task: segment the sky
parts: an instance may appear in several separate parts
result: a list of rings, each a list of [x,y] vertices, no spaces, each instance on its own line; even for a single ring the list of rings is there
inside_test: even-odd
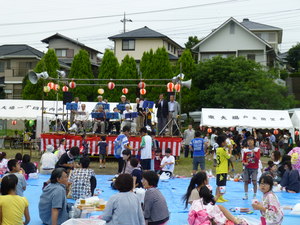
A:
[[[0,27],[0,45],[9,44],[27,44],[41,51],[47,51],[47,45],[40,41],[56,33],[64,35],[83,43],[88,46],[103,52],[107,48],[113,48],[113,42],[107,38],[123,32],[123,25],[120,21],[125,11],[127,19],[133,20],[126,23],[126,32],[146,26],[168,36],[183,47],[189,36],[197,36],[201,39],[209,34],[211,30],[218,27],[229,18],[233,17],[239,21],[248,18],[252,21],[282,28],[284,33],[282,43],[279,47],[280,51],[284,52],[300,41],[300,0],[184,0],[105,0],[24,0],[1,0]]]

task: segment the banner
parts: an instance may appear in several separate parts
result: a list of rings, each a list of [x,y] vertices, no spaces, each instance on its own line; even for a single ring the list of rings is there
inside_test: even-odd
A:
[[[66,144],[65,149],[69,149],[74,146],[76,146],[80,148],[82,144],[82,140],[81,136],[72,135],[68,134],[41,134],[41,151],[45,151],[48,144],[53,145],[56,150],[62,137],[66,139]],[[159,141],[159,146],[162,150],[162,155],[165,155],[165,150],[169,147],[172,151],[172,156],[180,156],[180,153],[182,138],[178,137],[156,137],[155,139]],[[89,145],[89,154],[94,155],[99,155],[99,150],[97,145],[100,140],[100,137],[87,137],[86,140]],[[108,155],[114,155],[114,147],[113,142],[117,136],[107,136],[106,141],[108,144]],[[129,143],[134,149],[138,149],[141,141],[141,137],[137,136],[129,137]],[[137,155],[138,151],[132,151],[132,155]]]

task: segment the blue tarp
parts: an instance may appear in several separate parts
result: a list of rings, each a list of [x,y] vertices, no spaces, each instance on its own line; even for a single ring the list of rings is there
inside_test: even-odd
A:
[[[190,178],[177,178],[159,182],[159,189],[166,198],[170,213],[170,220],[169,225],[183,225],[187,224],[187,219],[188,209],[185,209],[182,201],[182,197],[186,190],[190,181]],[[32,179],[28,180],[28,186],[26,191],[24,192],[24,196],[28,198],[29,202],[29,207],[31,218],[31,225],[40,225],[42,224],[39,218],[38,211],[39,196],[41,195],[43,182],[49,179],[49,176],[44,175],[40,175],[39,179]],[[224,197],[230,201],[222,204],[228,209],[238,207],[246,207],[251,208],[251,200],[252,194],[249,190],[249,201],[242,200],[243,194],[243,183],[230,181],[227,184],[227,192]],[[110,196],[116,193],[117,191],[110,189],[110,183],[111,175],[97,175],[97,188],[101,189],[103,193],[98,197],[108,200]],[[276,193],[280,201],[281,205],[295,205],[296,203],[300,203],[300,194],[293,194],[282,192]],[[284,218],[283,225],[288,225],[299,224],[300,216],[290,215],[288,210],[284,210]],[[260,218],[260,214],[258,211],[254,211],[254,213],[246,216],[249,216],[258,219]],[[215,179],[210,179],[210,185],[215,189]],[[262,199],[262,195],[259,191],[258,195],[258,199]],[[249,185],[249,189],[250,191],[253,185]],[[239,215],[234,213],[232,214]]]

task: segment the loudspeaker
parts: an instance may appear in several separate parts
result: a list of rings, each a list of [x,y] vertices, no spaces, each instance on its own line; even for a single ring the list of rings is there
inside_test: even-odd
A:
[[[63,92],[63,104],[66,105],[66,103],[71,103],[73,100],[73,96],[72,92]]]
[[[30,81],[32,84],[36,84],[40,78],[45,79],[47,79],[49,76],[47,72],[37,73],[33,72],[35,71],[30,71],[28,75],[28,77]]]
[[[182,81],[181,84],[183,87],[187,87],[187,88],[191,89],[192,79],[191,79],[187,81]]]

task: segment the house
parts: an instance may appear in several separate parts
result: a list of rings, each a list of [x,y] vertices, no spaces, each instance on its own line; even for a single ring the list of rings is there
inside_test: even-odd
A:
[[[36,49],[24,44],[14,44],[10,45],[4,45],[0,46],[0,87],[3,87],[5,95],[5,98],[10,99],[21,99],[22,89],[22,82],[28,71],[33,69],[42,57],[43,57],[44,53]],[[61,62],[59,62],[62,68],[66,69],[70,69],[68,66]]]
[[[172,61],[177,61],[180,53],[183,48],[178,44],[174,41],[165,35],[151,29],[146,26],[145,27],[131,31],[109,37],[107,39],[114,41],[114,53],[120,64],[124,58],[127,54],[135,59],[139,63],[142,57],[144,52],[152,50],[154,51],[159,48],[164,47],[167,51],[169,55],[169,59]]]
[[[198,56],[198,61],[202,61],[206,59],[210,59],[215,56],[220,55],[223,57],[236,56],[243,56],[249,59],[257,62],[264,66],[273,67],[277,61],[278,50],[278,46],[282,41],[282,29],[275,27],[250,21],[249,19],[245,19],[241,22],[239,22],[235,19],[231,17],[208,35],[192,48],[193,51],[197,52]]]
[[[98,54],[102,54],[102,52],[87,46],[80,42],[76,40],[70,38],[58,33],[55,34],[42,40],[42,42],[48,44],[48,48],[53,49],[54,49],[57,56],[59,60],[65,63],[70,66],[71,66],[73,60],[75,55],[82,49],[86,50],[89,54],[93,72],[96,77],[98,74],[99,61]]]

